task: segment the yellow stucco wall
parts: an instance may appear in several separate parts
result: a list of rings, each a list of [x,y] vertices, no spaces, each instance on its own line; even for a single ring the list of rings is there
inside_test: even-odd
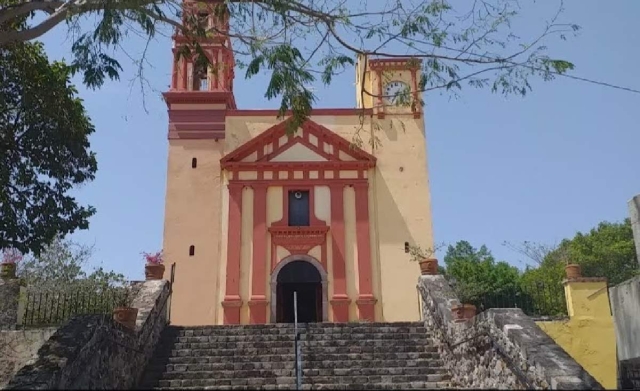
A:
[[[222,143],[218,143],[213,140],[170,140],[168,164],[163,247],[167,261],[165,278],[170,279],[170,263],[176,263],[175,279],[171,305],[171,316],[185,325],[198,325],[215,324],[217,304],[220,300],[218,294],[219,271],[224,269],[220,261],[220,241],[211,238],[219,238],[223,232],[220,215],[222,210],[223,196],[221,189],[222,182],[219,159],[223,156]],[[189,256],[189,248],[192,244],[195,248],[195,256]],[[197,168],[191,168],[192,157],[197,159]]]
[[[606,282],[568,282],[565,286],[569,319],[560,321],[535,322],[545,332],[607,389],[616,389],[617,381],[616,348],[613,320],[610,310]]]

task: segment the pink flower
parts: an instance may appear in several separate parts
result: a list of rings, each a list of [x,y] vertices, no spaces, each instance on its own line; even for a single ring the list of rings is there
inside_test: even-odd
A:
[[[14,264],[22,260],[23,256],[20,251],[14,248],[7,248],[2,251],[2,263],[9,264]]]
[[[147,263],[150,264],[158,265],[163,263],[164,261],[163,256],[163,252],[162,250],[155,253],[148,253],[144,252],[142,253]]]

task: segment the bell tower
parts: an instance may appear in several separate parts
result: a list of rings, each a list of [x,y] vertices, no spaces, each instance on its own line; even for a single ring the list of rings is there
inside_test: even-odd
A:
[[[188,0],[183,3],[183,24],[201,32],[197,38],[183,34],[182,30],[177,30],[173,36],[173,63],[170,90],[162,94],[169,109],[169,139],[183,139],[224,138],[225,113],[227,109],[235,109],[236,105],[233,92],[234,68],[235,64],[230,39],[225,33],[229,31],[229,13],[225,4],[218,0],[198,1]],[[196,50],[196,40],[202,50]],[[206,55],[206,59],[199,57]]]
[[[229,29],[229,12],[221,0],[188,0],[183,3],[183,24],[189,26],[188,31],[196,31],[197,38],[177,30],[173,37],[173,69],[169,91],[163,94],[168,110],[168,154],[164,221],[163,248],[167,259],[176,266],[172,297],[172,317],[185,325],[209,325],[217,323],[221,299],[219,295],[220,270],[224,270],[221,245],[224,234],[227,209],[224,198],[227,191],[219,160],[224,156],[227,112],[236,108],[233,89],[234,61],[230,39],[226,33]],[[166,269],[165,279],[170,279],[170,268]]]

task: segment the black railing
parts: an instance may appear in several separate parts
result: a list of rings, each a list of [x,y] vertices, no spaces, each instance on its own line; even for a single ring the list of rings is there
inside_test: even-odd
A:
[[[506,286],[491,289],[482,287],[478,285],[466,283],[458,283],[454,278],[447,278],[454,291],[458,291],[457,287],[463,290],[467,290],[474,293],[470,298],[466,299],[462,298],[463,304],[472,304],[476,306],[478,313],[493,308],[520,308],[527,315],[533,317],[544,317],[567,316],[567,310],[564,289],[563,285],[559,282],[555,283],[539,282],[529,283],[523,283],[513,286]],[[462,296],[456,292],[459,297]]]
[[[482,295],[474,302],[479,312],[493,308],[520,308],[526,315],[534,317],[549,316],[567,316],[567,311],[564,288],[560,283],[554,284],[537,283],[503,288],[498,291],[489,292]]]
[[[126,290],[119,288],[111,288],[99,291],[79,288],[75,289],[52,291],[27,291],[24,298],[24,311],[21,324],[25,327],[33,327],[58,325],[77,315],[100,314],[110,314],[124,296]]]

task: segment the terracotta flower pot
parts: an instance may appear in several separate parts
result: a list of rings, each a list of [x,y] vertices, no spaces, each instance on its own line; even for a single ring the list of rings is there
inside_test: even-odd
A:
[[[115,321],[132,330],[136,329],[135,328],[138,309],[136,308],[124,307],[118,307],[113,310],[113,317]]]
[[[569,264],[565,266],[565,270],[567,279],[571,279],[580,278],[581,276],[581,268],[579,264]]]
[[[145,276],[146,280],[159,280],[163,279],[164,272],[166,267],[162,264],[148,264],[146,265],[145,266]]]
[[[420,268],[422,276],[423,275],[437,275],[438,267],[438,263],[437,259],[433,258],[428,258],[430,259],[423,259],[419,261]]]
[[[461,304],[456,306],[452,306],[451,309],[454,321],[458,323],[467,321],[473,318],[476,314],[476,308],[474,305],[466,304]]]
[[[0,277],[4,279],[15,279],[16,277],[16,264],[14,263],[1,263],[0,266]]]

